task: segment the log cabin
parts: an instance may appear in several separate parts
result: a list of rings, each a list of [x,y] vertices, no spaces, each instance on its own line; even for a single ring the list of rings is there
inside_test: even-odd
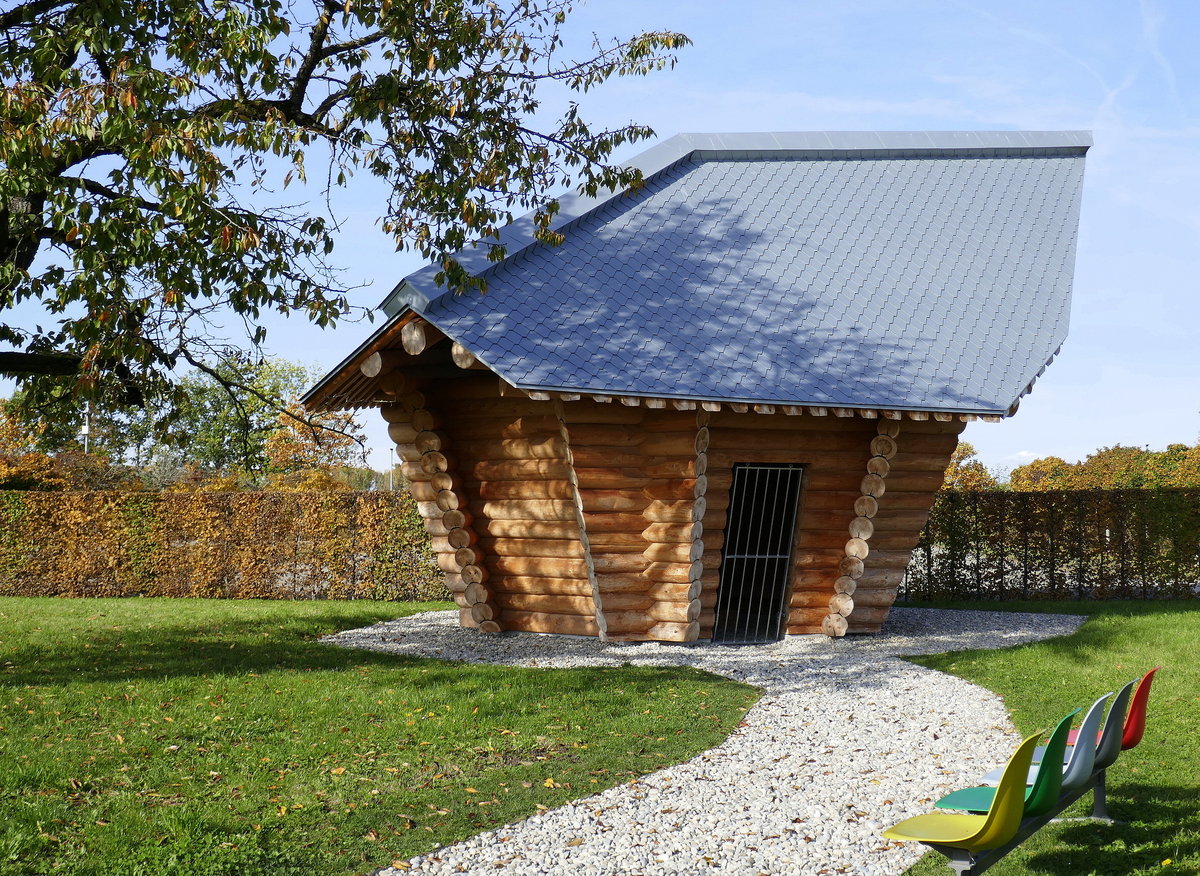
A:
[[[557,247],[535,239],[530,215],[501,230],[505,258],[489,262],[484,247],[461,252],[458,261],[486,282],[486,293],[456,294],[439,284],[436,265],[407,276],[383,301],[384,325],[305,395],[310,411],[376,407],[384,418],[464,625],[486,632],[517,631],[674,642],[762,643],[790,634],[874,633],[885,619],[965,422],[1009,417],[1059,349],[1067,330],[1084,158],[1091,136],[1081,132],[679,134],[634,159],[645,180],[639,190],[563,196],[552,227],[566,237]]]

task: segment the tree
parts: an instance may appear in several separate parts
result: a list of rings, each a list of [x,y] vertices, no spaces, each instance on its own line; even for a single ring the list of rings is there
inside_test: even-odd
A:
[[[953,454],[945,473],[943,488],[970,491],[995,490],[998,486],[996,479],[977,458],[977,449],[968,442],[960,441]]]
[[[266,442],[279,428],[278,400],[292,401],[298,398],[313,377],[303,366],[283,359],[269,359],[252,363],[241,357],[229,357],[204,372],[194,372],[181,380],[182,397],[178,404],[168,437],[179,450],[183,461],[194,463],[207,471],[263,472],[268,466]]]
[[[76,393],[134,402],[150,394],[180,400],[173,369],[185,362],[203,370],[232,351],[220,337],[229,312],[247,323],[251,343],[264,340],[257,320],[264,311],[300,312],[324,327],[348,310],[347,291],[329,258],[334,243],[332,218],[286,204],[283,188],[306,181],[308,165],[322,163],[320,192],[303,192],[300,202],[336,190],[356,170],[375,175],[389,194],[379,208],[383,230],[443,267],[440,278],[456,290],[481,287],[450,255],[477,241],[496,259],[503,251],[494,233],[520,210],[539,208],[535,224],[542,239],[557,240],[547,226],[557,207],[546,194],[579,182],[587,192],[638,185],[639,173],[607,163],[614,148],[654,133],[638,124],[593,131],[572,101],[560,119],[535,127],[544,85],[584,92],[614,76],[642,74],[669,66],[687,37],[665,31],[594,46],[583,60],[564,59],[562,30],[572,0],[429,0],[414,2],[343,0],[18,0],[0,12],[0,314],[18,302],[38,301],[54,319],[39,327],[0,322],[0,340],[20,350],[0,353],[0,371],[23,374],[35,400],[45,400],[65,379]]]
[[[1071,465],[1061,458],[1052,456],[1034,460],[1025,465],[1014,468],[1010,474],[1010,485],[1013,490],[1022,491],[1037,491],[1070,489]]]

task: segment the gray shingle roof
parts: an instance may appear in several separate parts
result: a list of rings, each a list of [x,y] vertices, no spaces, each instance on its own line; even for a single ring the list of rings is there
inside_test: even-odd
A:
[[[487,276],[487,294],[450,295],[434,284],[432,266],[406,278],[383,305],[395,317],[411,306],[515,386],[533,389],[715,400],[988,413],[1005,413],[1057,351],[1067,332],[1084,156],[1091,138],[1078,132],[946,132],[704,135],[679,135],[636,159],[648,181],[639,194],[565,199],[557,224],[567,235],[559,248],[531,241],[527,219],[505,230],[508,258],[493,265],[479,252],[464,253],[464,262]]]

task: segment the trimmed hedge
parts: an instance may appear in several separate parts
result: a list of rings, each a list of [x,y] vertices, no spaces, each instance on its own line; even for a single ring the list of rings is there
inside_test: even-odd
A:
[[[995,492],[944,491],[940,493],[906,574],[900,597],[925,600],[960,599],[1026,599],[1195,598],[1200,595],[1200,489]]]
[[[44,492],[0,491],[0,595],[105,597],[146,596],[242,598],[363,598],[413,600],[446,598],[446,591],[413,500],[402,492]]]

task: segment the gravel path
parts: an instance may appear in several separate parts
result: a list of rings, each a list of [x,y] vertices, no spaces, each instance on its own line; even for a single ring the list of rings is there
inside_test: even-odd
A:
[[[1084,617],[897,608],[879,636],[831,640],[823,636],[794,636],[773,645],[735,648],[706,645],[608,644],[595,640],[516,634],[488,637],[458,627],[456,612],[427,613],[327,637],[326,641],[351,647],[454,660],[546,668],[592,665],[690,665],[761,687],[765,694],[726,741],[687,762],[410,860],[408,869],[384,869],[378,876],[418,873],[591,874],[598,876],[715,873],[737,876],[811,874],[900,874],[922,855],[921,846],[889,843],[879,833],[891,823],[929,809],[930,801],[1001,764],[1018,738],[999,697],[963,681],[895,659],[895,655],[1005,647],[1072,633]]]

